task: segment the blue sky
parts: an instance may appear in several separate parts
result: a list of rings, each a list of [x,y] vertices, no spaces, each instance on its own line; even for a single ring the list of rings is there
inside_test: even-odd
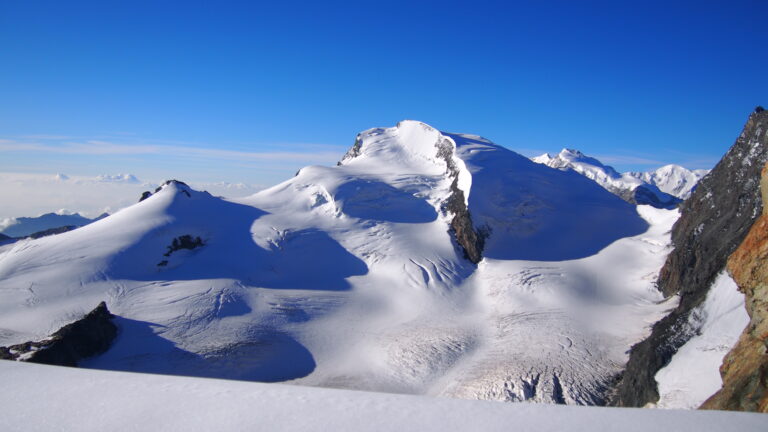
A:
[[[421,120],[443,130],[479,134],[526,155],[572,147],[598,157],[620,170],[653,168],[665,163],[679,163],[692,168],[711,168],[733,142],[754,106],[768,104],[768,58],[767,1],[701,1],[397,2],[196,2],[0,1],[0,171],[90,175],[128,172],[154,180],[169,178],[273,184],[288,177],[304,164],[333,164],[352,143],[358,131],[407,119]]]

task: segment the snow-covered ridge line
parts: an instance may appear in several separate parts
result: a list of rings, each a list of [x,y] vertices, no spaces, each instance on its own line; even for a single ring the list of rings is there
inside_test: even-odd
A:
[[[678,165],[667,165],[651,172],[635,172],[619,173],[612,167],[604,164],[597,159],[586,155],[578,150],[570,149],[564,149],[556,155],[546,153],[530,159],[535,162],[559,169],[571,169],[596,182],[608,190],[628,201],[649,204],[659,207],[671,208],[677,205],[680,201],[688,198],[698,182],[709,170],[689,170]]]

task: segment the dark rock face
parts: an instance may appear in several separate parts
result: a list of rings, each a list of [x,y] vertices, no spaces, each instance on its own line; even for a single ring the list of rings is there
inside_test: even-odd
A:
[[[751,321],[744,330],[738,342],[726,356],[720,368],[723,383],[721,389],[707,400],[700,408],[709,409],[751,411],[768,412],[768,356],[765,351],[768,346],[768,207],[764,206],[762,215],[753,225],[745,239],[728,260],[728,270],[737,284],[741,292],[745,293],[745,306]],[[768,202],[768,164],[762,172],[761,190],[763,202]]]
[[[173,239],[172,244],[168,247],[168,251],[163,255],[168,257],[174,252],[183,249],[187,249],[191,250],[203,246],[204,243],[200,237],[194,237],[194,238],[190,235],[184,235]]]
[[[465,203],[464,193],[457,186],[458,179],[454,179],[451,188],[452,193],[443,208],[454,215],[450,225],[457,242],[462,248],[464,252],[464,257],[473,263],[478,264],[481,260],[485,237],[477,232],[474,228],[470,214]]]
[[[659,275],[658,286],[665,296],[680,295],[680,303],[672,313],[654,325],[651,334],[648,338],[632,347],[627,367],[611,401],[611,405],[635,407],[658,401],[659,395],[654,377],[657,371],[668,363],[674,353],[698,331],[689,324],[689,317],[692,310],[701,304],[716,277],[725,267],[727,259],[736,249],[762,211],[762,201],[759,188],[760,170],[768,159],[768,112],[755,110],[738,139],[712,171],[700,181],[694,193],[680,206],[681,216],[672,229],[672,242],[674,247]]]
[[[141,202],[152,196],[152,193],[149,191],[144,191],[141,196],[139,200],[139,202]]]
[[[437,149],[437,156],[446,161],[447,167],[447,175],[453,179],[451,186],[451,194],[443,205],[443,210],[455,215],[450,224],[450,228],[454,235],[457,242],[462,248],[464,253],[464,257],[473,263],[478,264],[482,258],[482,251],[484,246],[485,236],[476,231],[466,204],[464,192],[458,188],[458,180],[459,170],[453,159],[454,149],[454,144],[449,140],[445,138],[441,138],[439,142],[435,145]]]
[[[63,327],[48,338],[39,342],[28,342],[8,347],[0,347],[0,359],[17,360],[22,356],[27,355],[22,361],[63,366],[77,366],[77,362],[81,359],[103,353],[108,349],[117,334],[117,326],[111,321],[114,316],[109,311],[105,303],[101,302],[97,307],[81,319]]]
[[[358,134],[353,145],[342,158],[342,161],[337,162],[337,166],[342,166],[343,162],[347,160],[352,159],[360,155],[362,144],[362,140],[360,135]]]

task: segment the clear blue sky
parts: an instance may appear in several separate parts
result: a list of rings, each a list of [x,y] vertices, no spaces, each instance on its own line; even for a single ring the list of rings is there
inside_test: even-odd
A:
[[[391,126],[403,118],[422,120],[442,130],[480,134],[526,155],[570,146],[604,159],[621,170],[645,169],[672,162],[699,168],[712,166],[732,143],[755,105],[768,105],[768,1],[681,1],[372,2],[82,1],[6,1],[0,4],[0,171],[66,172],[72,174],[131,172],[146,176],[207,176],[217,180],[276,183],[306,163],[329,163],[351,145],[357,132],[374,126]]]

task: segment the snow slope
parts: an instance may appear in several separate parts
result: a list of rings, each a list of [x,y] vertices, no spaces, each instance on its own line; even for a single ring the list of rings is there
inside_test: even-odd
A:
[[[636,172],[620,173],[596,159],[586,155],[577,150],[563,149],[559,154],[554,155],[546,153],[531,159],[535,162],[559,169],[571,169],[593,180],[608,190],[627,199],[635,196],[631,193],[639,188],[643,189],[649,197],[655,198],[662,206],[673,205],[680,201],[674,198],[685,200],[699,181],[709,170],[688,170],[678,165],[667,165],[651,172]],[[649,203],[639,199],[638,202]]]
[[[621,370],[627,351],[676,300],[663,302],[653,283],[667,251],[668,232],[678,212],[630,205],[577,173],[549,169],[477,136],[442,133],[423,123],[405,120],[395,127],[371,129],[360,134],[353,148],[336,167],[309,166],[300,170],[294,178],[242,200],[225,200],[172,181],[154,195],[107,218],[71,232],[0,247],[0,346],[40,339],[106,300],[121,330],[111,350],[82,364],[90,368],[262,381],[290,381],[305,385],[496,400],[594,404],[603,402],[608,385]],[[448,226],[455,215],[444,205],[455,196],[462,196],[478,232],[487,236],[483,262],[476,266],[467,260]],[[203,246],[177,249],[183,238],[198,239]]]
[[[725,356],[735,345],[750,320],[745,307],[745,298],[731,277],[724,270],[713,284],[703,304],[692,312],[689,324],[690,330],[696,334],[676,352],[668,365],[658,371],[655,377],[658,384],[660,398],[657,404],[659,408],[695,409],[722,387],[722,381],[719,369]]]
[[[296,386],[96,371],[0,361],[0,379],[8,391],[0,392],[0,429],[7,431],[73,431],[224,430],[274,431],[279,430],[323,431],[331,430],[360,431],[439,431],[462,430],[507,431],[512,424],[516,428],[543,432],[569,430],[645,432],[649,430],[746,431],[762,431],[765,427],[765,414],[705,411],[672,411],[498,403],[302,387]]]

